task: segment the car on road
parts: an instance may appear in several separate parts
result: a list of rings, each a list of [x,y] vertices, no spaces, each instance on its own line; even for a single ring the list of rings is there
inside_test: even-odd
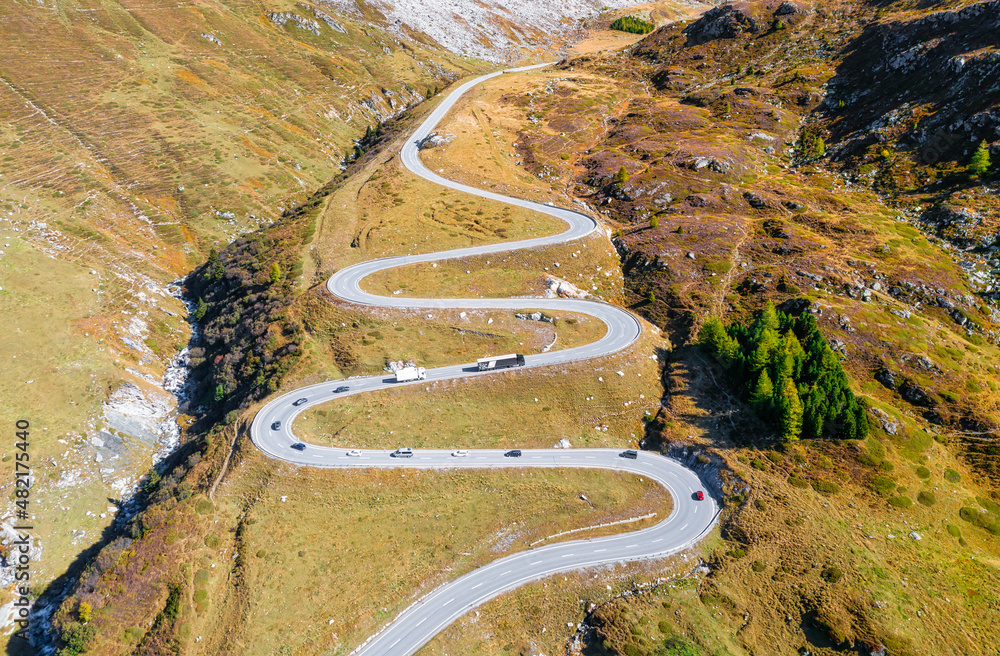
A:
[[[272,423],[271,428],[273,430],[279,430],[281,426],[281,422],[280,421],[276,421]]]
[[[334,391],[334,393],[341,393],[346,392],[350,390],[350,386],[338,386]]]
[[[294,407],[295,406],[299,406],[307,402],[308,398],[300,398],[293,402]]]
[[[400,458],[408,458],[413,456],[413,449],[406,447],[401,447],[394,451],[391,455],[391,457]]]
[[[623,458],[633,459],[637,459],[637,450],[626,450],[618,455]]]
[[[301,443],[296,443],[291,445],[291,448],[300,451],[304,451],[306,447],[305,444]]]
[[[508,451],[504,453],[504,457],[521,457],[522,453],[520,449],[514,449]]]
[[[450,453],[454,457],[467,457],[468,455],[468,451],[466,450],[457,450]]]
[[[703,501],[705,497],[704,492],[699,490],[695,494],[695,498],[700,501]]]
[[[359,457],[362,455],[362,451],[358,449],[353,449],[349,451],[348,451],[346,455],[350,457]]]

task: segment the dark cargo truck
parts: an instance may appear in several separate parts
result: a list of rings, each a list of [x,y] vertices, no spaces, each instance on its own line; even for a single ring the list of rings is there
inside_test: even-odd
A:
[[[525,366],[525,360],[523,355],[517,354],[507,354],[509,355],[493,356],[479,359],[477,362],[479,371],[490,371],[508,368]]]

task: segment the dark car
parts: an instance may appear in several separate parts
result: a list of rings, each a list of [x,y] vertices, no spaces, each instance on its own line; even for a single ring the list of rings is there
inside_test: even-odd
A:
[[[274,421],[276,422],[272,423],[271,428],[273,430],[279,430],[281,426],[281,422],[279,421]]]
[[[699,490],[695,494],[695,498],[700,501],[703,501],[705,497],[704,496],[704,492]]]
[[[626,450],[618,455],[623,458],[633,459],[637,459],[637,450]]]
[[[522,453],[520,449],[515,449],[505,452],[504,455],[506,457],[521,457]]]
[[[300,398],[293,402],[294,407],[295,406],[299,406],[307,402],[308,398]]]
[[[350,388],[347,386],[338,386],[334,391],[334,393],[341,393],[349,391]]]
[[[401,458],[408,458],[413,456],[413,452],[411,448],[401,447],[391,454],[392,457]]]
[[[296,443],[291,445],[291,448],[300,451],[304,451],[306,447],[305,444],[301,443]]]

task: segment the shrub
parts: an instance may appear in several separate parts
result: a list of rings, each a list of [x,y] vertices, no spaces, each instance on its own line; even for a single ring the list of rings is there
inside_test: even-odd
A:
[[[833,566],[828,566],[822,570],[820,575],[822,579],[828,583],[835,583],[843,578],[843,572],[839,567]]]
[[[745,549],[739,547],[734,549],[727,552],[727,556],[728,555],[733,558],[738,559],[745,557],[746,553]]]
[[[671,628],[669,624],[666,620],[661,620],[658,624],[658,628],[661,633],[666,634],[671,633]]]
[[[204,589],[199,589],[194,592],[193,597],[193,601],[197,603],[206,600],[208,596],[208,592]]]
[[[60,633],[60,638],[65,646],[58,652],[59,656],[76,656],[86,651],[96,634],[94,627],[76,622],[70,622],[63,627]]]
[[[90,622],[92,618],[93,608],[91,604],[87,602],[80,602],[78,609],[78,617],[81,622],[86,623]]]
[[[219,537],[213,534],[206,536],[204,542],[205,546],[212,549],[215,549],[219,547],[220,543]]]
[[[755,572],[762,572],[766,569],[766,565],[760,560],[755,560],[752,565],[752,570]]]
[[[809,487],[809,483],[805,480],[794,476],[790,476],[787,480],[788,484],[793,487],[803,489]]]
[[[912,506],[912,501],[909,497],[905,496],[896,496],[888,499],[889,504],[894,507],[901,508],[908,508]]]
[[[961,478],[960,474],[956,471],[950,468],[945,470],[944,477],[947,481],[954,483],[960,482]]]
[[[765,500],[761,499],[755,499],[754,505],[757,510],[763,511],[767,511],[767,504]]]
[[[980,511],[976,509],[968,507],[962,507],[959,513],[962,520],[984,529],[995,535],[1000,535],[1000,519],[995,515],[987,511]]]
[[[954,537],[961,537],[961,533],[960,529],[956,526],[952,524],[948,524],[946,527],[947,532]]]
[[[936,502],[936,497],[932,491],[925,490],[918,493],[917,501],[921,504],[925,506],[933,506]]]
[[[929,478],[931,474],[928,468],[924,466],[920,466],[916,468],[916,473],[921,479],[925,479]]]
[[[812,483],[813,489],[817,492],[826,495],[832,495],[840,492],[840,487],[835,483],[821,480],[817,480]]]
[[[880,495],[886,497],[894,491],[896,487],[896,483],[893,478],[886,476],[878,475],[871,478],[870,487]]]
[[[146,632],[141,627],[133,626],[124,630],[124,637],[127,642],[135,643],[140,641]]]
[[[214,508],[212,502],[207,499],[201,499],[195,504],[195,509],[198,514],[204,515],[208,514],[212,512]]]

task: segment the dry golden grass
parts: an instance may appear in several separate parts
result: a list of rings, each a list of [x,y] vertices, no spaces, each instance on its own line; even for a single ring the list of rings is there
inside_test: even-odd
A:
[[[481,378],[416,384],[393,390],[332,401],[329,405],[309,409],[297,418],[294,431],[305,441],[349,447],[394,448],[399,446],[473,448],[550,447],[564,437],[574,446],[634,446],[643,433],[642,418],[646,412],[656,413],[662,391],[655,351],[667,345],[647,330],[635,345],[620,353],[591,361],[526,370],[515,370]],[[533,417],[529,425],[522,418]]]
[[[670,500],[663,490],[635,477],[584,471],[321,471],[263,462],[255,453],[224,486],[223,516],[242,514],[240,586],[226,588],[226,581],[214,576],[205,615],[191,614],[185,653],[217,653],[222,643],[245,654],[269,654],[286,645],[301,653],[348,652],[420,596],[444,582],[558,531],[657,512],[660,517],[670,513]],[[227,568],[233,551],[223,543],[218,553],[201,557],[192,567],[211,571],[213,564]],[[216,623],[223,607],[236,604],[244,609],[237,623]],[[235,501],[248,489],[257,490],[248,508],[241,511]],[[205,636],[199,644],[192,641],[195,635]]]

